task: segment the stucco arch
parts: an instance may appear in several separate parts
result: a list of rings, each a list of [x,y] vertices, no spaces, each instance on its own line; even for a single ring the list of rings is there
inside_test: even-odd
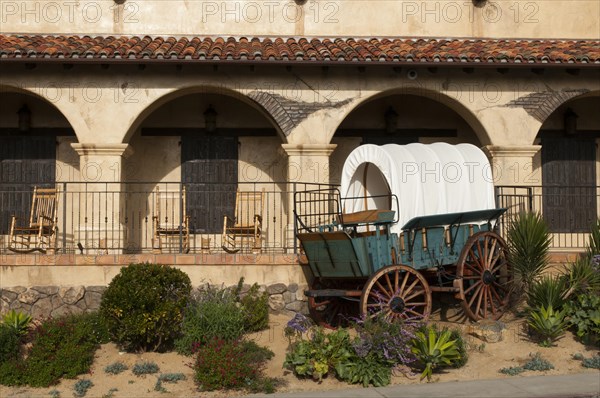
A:
[[[201,85],[196,86],[182,87],[176,88],[153,99],[149,99],[149,104],[135,118],[129,127],[123,139],[124,144],[128,142],[136,131],[147,117],[163,105],[177,98],[192,94],[200,94],[200,93],[221,95],[233,98],[242,102],[250,106],[266,118],[275,128],[283,143],[287,142],[285,134],[281,123],[286,121],[286,115],[282,115],[278,118],[274,111],[278,110],[277,104],[272,104],[268,96],[260,95],[255,91],[245,94],[239,91],[225,88],[221,86]]]
[[[471,127],[482,145],[487,145],[493,142],[490,135],[484,126],[472,110],[467,105],[456,99],[448,95],[438,91],[416,86],[414,87],[408,87],[394,88],[378,92],[371,95],[360,97],[349,105],[345,106],[336,128],[331,132],[330,141],[333,137],[335,132],[346,118],[354,111],[366,103],[390,96],[399,95],[408,95],[419,96],[427,98],[437,102],[447,107],[455,112],[464,119],[467,124]]]
[[[539,108],[542,109],[538,112],[540,127],[536,134],[532,139],[534,141],[538,138],[541,131],[545,129],[558,129],[559,127],[556,123],[556,117],[555,113],[561,109],[570,108],[572,103],[587,99],[595,99],[597,102],[600,98],[600,90],[591,91],[587,90],[581,93],[582,90],[573,90],[566,92],[557,92],[554,96],[547,98]],[[595,111],[588,109],[587,116],[591,120],[593,116],[590,114],[595,114]],[[585,117],[584,115],[580,115],[580,117]]]
[[[60,114],[68,122],[69,126],[73,129],[76,136],[77,136],[77,129],[75,128],[76,124],[76,117],[63,110],[59,107],[60,102],[56,103],[45,97],[29,89],[8,84],[2,83],[0,86],[0,95],[5,94],[9,94],[13,93],[20,94],[31,97],[35,98],[42,101],[47,105]]]

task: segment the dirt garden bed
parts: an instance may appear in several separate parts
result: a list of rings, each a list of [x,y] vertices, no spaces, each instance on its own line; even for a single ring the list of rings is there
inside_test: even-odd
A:
[[[214,392],[198,392],[193,380],[192,359],[173,352],[161,354],[155,353],[132,354],[119,352],[114,343],[104,344],[97,352],[90,374],[82,375],[74,380],[63,379],[58,385],[47,388],[11,388],[0,385],[0,397],[72,397],[77,380],[88,379],[94,384],[87,392],[87,397],[232,397],[246,394],[238,391]],[[598,354],[598,348],[583,345],[569,332],[551,348],[540,347],[529,339],[524,332],[523,319],[507,313],[502,320],[506,327],[499,342],[486,342],[481,339],[482,330],[466,321],[456,307],[437,308],[432,317],[432,321],[455,328],[461,328],[469,346],[469,360],[464,367],[457,369],[447,369],[435,374],[432,382],[456,381],[510,377],[498,372],[501,368],[521,365],[528,361],[531,355],[538,352],[554,365],[554,369],[543,372],[527,371],[520,375],[547,374],[563,374],[599,371],[582,367],[580,360],[573,359],[573,354],[580,353],[587,357]],[[310,379],[300,379],[282,367],[289,342],[284,335],[284,328],[291,315],[270,315],[270,329],[248,336],[257,343],[269,347],[276,355],[267,363],[266,372],[267,376],[280,378],[283,383],[277,392],[289,392],[359,388],[337,380],[331,376],[318,383]],[[183,373],[187,379],[176,383],[163,383],[164,392],[155,390],[158,374],[137,377],[130,371],[134,364],[142,361],[155,362],[160,368],[160,373]],[[397,373],[392,380],[392,385],[422,383],[417,374]],[[106,374],[104,367],[118,361],[122,362],[130,368],[119,375]],[[495,335],[487,337],[494,341]]]

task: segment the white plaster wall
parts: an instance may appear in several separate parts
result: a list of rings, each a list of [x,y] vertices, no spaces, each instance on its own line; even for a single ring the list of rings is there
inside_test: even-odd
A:
[[[127,0],[119,6],[111,0],[92,0],[62,1],[46,0],[32,1],[0,0],[0,17],[3,32],[153,35],[174,35],[293,36],[320,37],[324,36],[351,37],[363,36],[448,37],[510,37],[533,38],[598,38],[600,3],[594,0],[526,1],[500,0],[487,2],[481,7],[475,7],[471,1],[444,0],[435,2],[407,0],[381,0],[376,2],[360,0],[310,0],[301,6],[290,0],[191,1],[187,0]]]

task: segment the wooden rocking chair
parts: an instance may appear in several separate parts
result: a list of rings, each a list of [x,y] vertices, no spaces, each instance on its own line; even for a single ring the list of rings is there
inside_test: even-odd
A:
[[[262,229],[262,215],[265,190],[258,192],[252,192],[236,191],[236,201],[234,218],[232,219],[225,215],[224,220],[222,242],[222,248],[229,253],[236,253],[241,249],[237,245],[236,239],[241,238],[243,243],[243,238],[250,238],[252,241],[252,253],[260,253],[262,245],[261,235]]]
[[[186,191],[185,186],[179,191],[160,191],[159,187],[156,187],[155,194],[156,204],[153,219],[154,230],[153,239],[153,252],[158,254],[162,252],[165,243],[167,243],[168,238],[181,238],[181,248],[183,253],[188,253],[190,249],[189,242],[189,217],[186,213]],[[179,250],[179,244],[176,249]]]
[[[32,202],[28,226],[17,226],[17,221],[20,217],[12,216],[9,240],[9,250],[20,253],[29,253],[35,251],[52,254],[55,250],[55,242],[57,226],[57,214],[59,190],[55,188],[42,188],[34,187]]]

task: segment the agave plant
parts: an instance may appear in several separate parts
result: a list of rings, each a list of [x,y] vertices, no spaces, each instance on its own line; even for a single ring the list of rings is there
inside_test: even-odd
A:
[[[568,282],[566,277],[561,275],[552,276],[550,275],[545,275],[534,281],[527,292],[527,303],[530,308],[551,307],[555,309],[561,309],[566,302],[568,295],[567,284]]]
[[[542,306],[535,310],[531,311],[528,321],[528,324],[531,330],[535,332],[541,339],[539,343],[542,346],[549,347],[564,334],[569,324],[565,316],[565,310],[555,311],[551,305],[547,307]]]
[[[526,292],[532,284],[547,268],[549,264],[549,251],[551,240],[548,227],[541,216],[538,213],[522,213],[514,220],[511,223],[507,233],[509,250],[509,261],[514,270],[516,279],[521,282]]]
[[[27,313],[18,312],[13,309],[3,316],[3,323],[7,326],[11,328],[20,336],[22,336],[26,334],[30,323],[33,319]]]
[[[452,331],[445,329],[438,331],[435,327],[427,326],[415,333],[415,337],[412,342],[412,351],[424,368],[421,378],[422,381],[425,377],[430,381],[434,370],[441,366],[450,366],[461,358],[457,345],[457,340],[451,340],[452,336]]]
[[[594,257],[582,256],[567,267],[565,267],[566,289],[566,296],[584,294],[587,292],[600,292],[600,273],[593,264]]]

